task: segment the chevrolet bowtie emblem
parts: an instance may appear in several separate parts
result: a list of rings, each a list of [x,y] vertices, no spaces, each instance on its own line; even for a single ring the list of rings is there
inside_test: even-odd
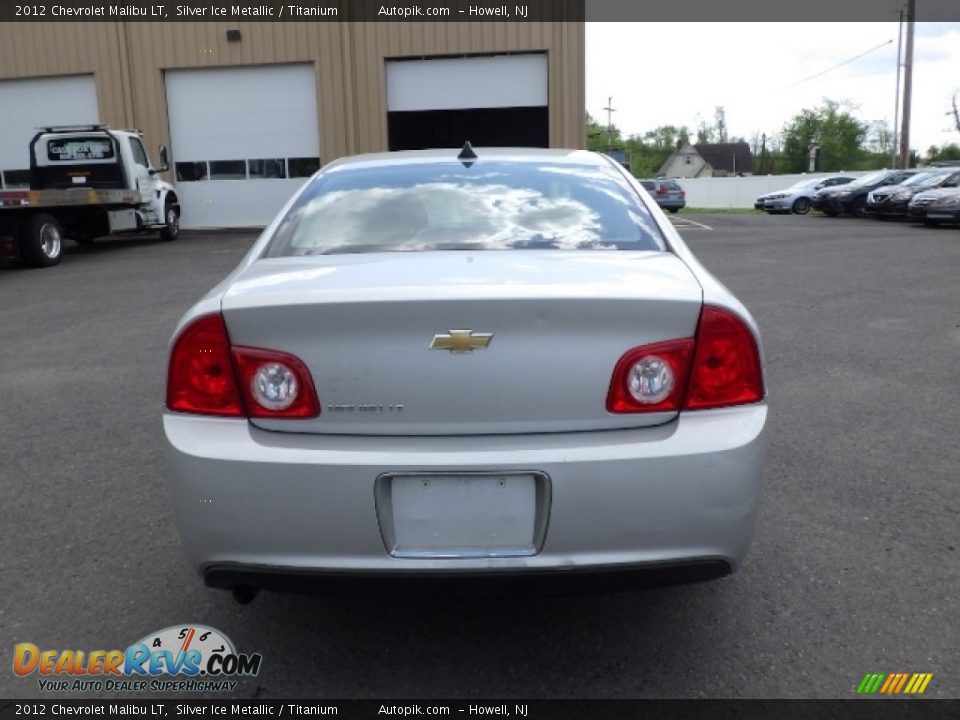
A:
[[[469,353],[478,348],[485,348],[489,346],[494,333],[474,333],[470,330],[452,330],[445,334],[436,334],[430,345],[430,349],[441,350],[448,350],[453,353]]]

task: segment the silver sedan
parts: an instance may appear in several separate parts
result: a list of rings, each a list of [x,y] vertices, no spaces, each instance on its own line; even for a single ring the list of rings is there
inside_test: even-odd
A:
[[[744,306],[700,265],[661,211],[630,175],[607,157],[582,151],[465,150],[422,151],[361,156],[335,161],[318,172],[268,226],[240,265],[184,315],[171,341],[164,427],[176,521],[190,561],[209,586],[231,589],[239,601],[250,601],[259,588],[282,589],[370,579],[392,583],[552,579],[584,574],[652,577],[658,582],[719,577],[740,567],[751,541],[766,449],[766,390],[758,328]]]
[[[810,178],[798,182],[788,188],[763,195],[758,197],[755,203],[754,208],[764,210],[771,214],[782,213],[806,214],[810,211],[812,198],[815,193],[822,189],[850,183],[854,178],[850,176],[839,175],[835,176]]]

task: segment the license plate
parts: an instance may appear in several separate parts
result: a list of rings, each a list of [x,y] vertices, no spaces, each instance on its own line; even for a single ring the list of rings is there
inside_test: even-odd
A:
[[[395,557],[452,558],[508,557],[535,555],[541,548],[545,531],[549,491],[547,477],[541,473],[397,474],[380,476],[377,483],[377,508],[383,537],[387,550]]]

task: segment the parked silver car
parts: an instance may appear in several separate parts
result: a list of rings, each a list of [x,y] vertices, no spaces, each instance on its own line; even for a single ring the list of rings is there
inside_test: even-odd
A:
[[[806,214],[810,211],[812,198],[817,191],[829,187],[846,184],[855,179],[851,176],[839,175],[835,176],[811,178],[799,181],[788,188],[759,196],[756,201],[754,207],[766,211],[771,214],[784,213]]]
[[[675,213],[686,206],[686,193],[676,180],[661,178],[656,179],[643,179],[638,182],[647,190],[658,205],[671,213]]]
[[[634,179],[611,159],[585,151],[468,149],[377,154],[337,160],[318,172],[265,230],[241,264],[182,317],[171,342],[164,426],[175,515],[188,557],[209,586],[233,589],[238,600],[249,601],[257,590],[365,578],[387,580],[477,578],[484,581],[602,572],[681,572],[680,579],[719,577],[741,565],[752,535],[766,447],[766,391],[758,328],[744,306],[700,264]]]

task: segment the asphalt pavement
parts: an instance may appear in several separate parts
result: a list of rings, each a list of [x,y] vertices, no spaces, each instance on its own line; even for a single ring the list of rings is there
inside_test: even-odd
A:
[[[0,480],[3,525],[0,564],[0,697],[52,697],[10,671],[14,644],[31,641],[44,649],[120,649],[156,630],[181,623],[204,623],[226,632],[241,651],[263,653],[260,676],[240,681],[233,698],[466,697],[546,698],[721,697],[852,697],[865,672],[932,672],[927,697],[960,697],[960,402],[960,230],[810,215],[782,217],[734,215],[692,216],[679,230],[704,263],[748,305],[763,331],[771,409],[771,442],[763,502],[754,545],[742,571],[721,581],[640,592],[563,597],[389,599],[378,596],[349,599],[263,593],[252,605],[240,606],[225,592],[205,589],[180,552],[163,475],[161,422],[167,342],[179,316],[238,262],[254,238],[241,233],[186,233],[172,245],[149,239],[101,241],[89,249],[68,246],[61,266],[46,270],[0,269]]]

